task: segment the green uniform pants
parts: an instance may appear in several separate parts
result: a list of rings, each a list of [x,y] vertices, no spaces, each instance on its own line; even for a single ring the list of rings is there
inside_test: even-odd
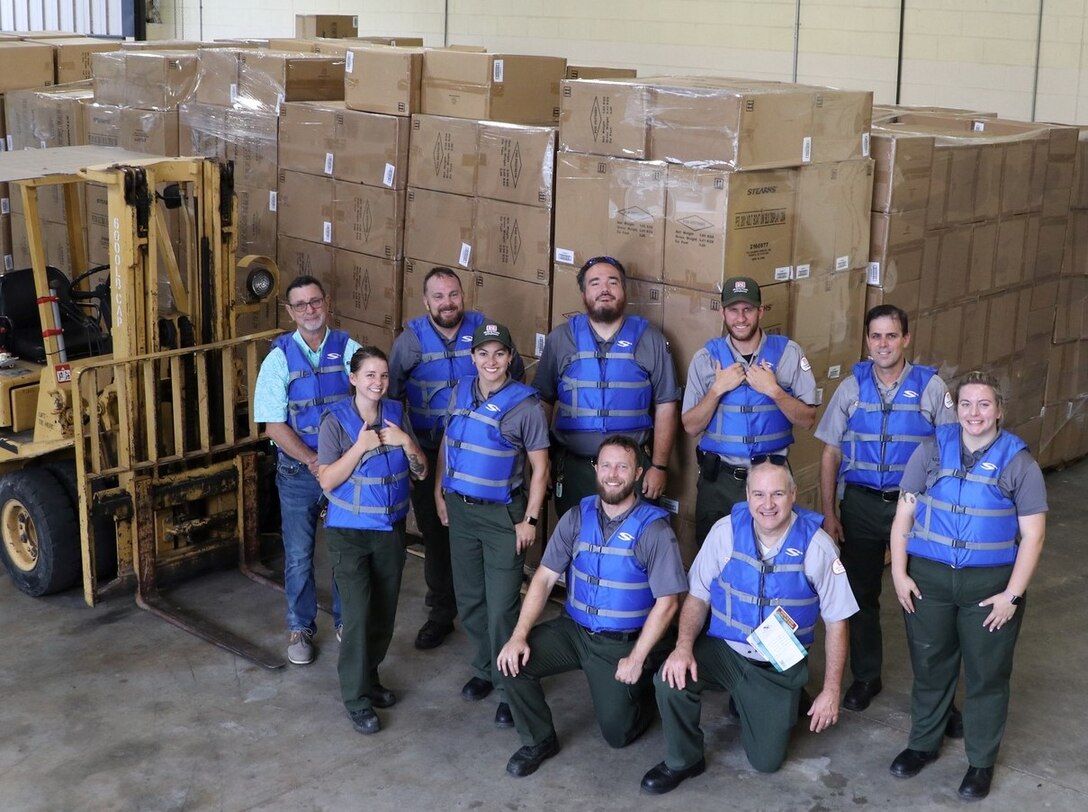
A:
[[[516,552],[514,524],[524,517],[526,502],[524,493],[515,494],[511,504],[467,504],[454,493],[447,493],[445,499],[448,510],[453,578],[461,624],[475,648],[471,664],[475,676],[494,683],[502,696],[502,688],[495,663],[498,652],[511,635],[519,614],[525,555]]]
[[[857,487],[847,485],[840,506],[840,518],[844,535],[840,559],[846,570],[851,589],[859,606],[859,611],[849,619],[850,663],[852,675],[855,680],[872,681],[882,677],[882,633],[880,623],[880,598],[885,568],[885,553],[888,548],[891,524],[896,510],[896,501],[885,501],[881,496]]]
[[[954,568],[926,559],[911,556],[907,567],[923,598],[914,600],[915,613],[905,615],[907,640],[914,674],[911,705],[912,721],[909,748],[925,751],[938,751],[954,696],[962,658],[965,688],[963,715],[966,752],[970,766],[983,768],[994,766],[1004,730],[1010,691],[1009,685],[1014,651],[1025,607],[1022,603],[1008,623],[993,633],[982,625],[992,608],[978,606],[980,601],[1006,590],[1012,566]]]
[[[426,586],[425,604],[428,608],[428,619],[439,624],[451,624],[457,614],[457,610],[453,582],[448,528],[441,524],[436,511],[434,494],[438,452],[434,449],[423,449],[427,460],[428,474],[424,480],[412,484],[411,499],[417,523],[423,539],[425,553],[424,564],[424,575]]]
[[[700,547],[713,525],[720,519],[729,515],[734,505],[747,500],[746,487],[746,479],[737,479],[734,474],[734,467],[722,462],[716,480],[712,482],[706,479],[700,471],[698,476],[695,512],[696,532],[696,541]]]
[[[372,707],[367,695],[378,681],[378,668],[385,658],[392,638],[403,569],[406,557],[404,523],[400,521],[393,531],[364,530],[326,527],[324,531],[335,583],[340,594],[342,631],[338,662],[338,671],[343,702],[349,712]]]
[[[760,772],[775,772],[785,759],[790,732],[797,720],[800,694],[808,679],[807,658],[780,674],[768,665],[756,664],[736,652],[723,640],[704,634],[696,639],[694,653],[698,668],[699,680],[691,681],[689,673],[686,687],[678,691],[663,680],[659,672],[653,677],[666,743],[666,764],[670,769],[679,770],[691,767],[704,757],[704,735],[700,726],[701,694],[705,689],[729,690],[740,715],[742,745],[751,765]]]
[[[624,747],[640,736],[652,721],[654,708],[652,686],[652,674],[671,646],[666,640],[659,641],[644,666],[642,679],[633,686],[615,680],[617,663],[631,653],[635,640],[619,640],[592,633],[568,616],[564,615],[533,627],[529,635],[530,657],[516,678],[504,677],[506,696],[523,745],[537,745],[555,733],[550,709],[545,699],[541,678],[580,669],[585,672],[598,725],[607,743],[614,748]]]

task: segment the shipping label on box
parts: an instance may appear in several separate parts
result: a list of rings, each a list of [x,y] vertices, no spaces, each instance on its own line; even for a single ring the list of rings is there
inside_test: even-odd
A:
[[[422,95],[421,86],[424,53],[422,49],[373,47],[351,48],[345,55],[345,103],[352,109],[401,116],[407,116],[420,112]]]
[[[399,327],[401,307],[402,261],[384,259],[342,249],[335,249],[332,299],[337,313],[350,318],[391,329]]]
[[[650,97],[649,87],[639,83],[581,79],[563,82],[559,134],[561,148],[566,151],[639,159],[648,158],[651,120]]]
[[[411,187],[471,196],[476,194],[476,178],[478,158],[478,121],[444,116],[422,115],[412,116],[410,144],[408,183]]]
[[[670,165],[669,172],[664,259],[665,281],[673,285],[719,293],[726,278],[733,276],[749,276],[762,285],[790,279],[796,199],[796,173],[792,170],[773,170],[739,173],[724,167],[693,167]]]
[[[477,201],[475,220],[475,240],[476,258],[473,264],[477,270],[546,285],[551,283],[551,213],[549,209],[522,205],[479,197]]]
[[[474,258],[475,198],[409,187],[407,194],[407,202],[405,230],[405,255],[419,258],[453,268],[471,269]]]
[[[339,248],[356,251],[391,260],[403,258],[405,211],[405,192],[335,180],[334,185],[335,206],[334,211],[334,245]]]
[[[492,318],[500,319],[510,330],[518,351],[522,354],[539,357],[542,352],[549,325],[550,295],[541,295],[543,289],[537,284],[491,274],[478,272],[473,276],[476,287],[474,307]]]
[[[551,207],[554,187],[557,131],[554,127],[534,127],[493,122],[479,122],[478,135],[476,193],[481,197],[534,206]]]

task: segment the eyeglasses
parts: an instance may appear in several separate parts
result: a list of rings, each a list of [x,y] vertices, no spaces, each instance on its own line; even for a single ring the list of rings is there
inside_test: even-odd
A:
[[[325,302],[325,297],[319,297],[307,301],[295,303],[287,303],[286,307],[294,313],[303,313],[309,310],[317,311],[321,309]]]
[[[768,463],[780,467],[785,467],[791,470],[788,459],[785,455],[777,454],[762,454],[751,457],[750,466],[753,467],[757,465]]]

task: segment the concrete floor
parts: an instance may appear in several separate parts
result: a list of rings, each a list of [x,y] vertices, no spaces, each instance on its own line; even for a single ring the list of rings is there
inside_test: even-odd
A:
[[[581,674],[558,677],[548,684],[563,752],[530,778],[515,780],[504,774],[505,761],[519,745],[515,731],[493,728],[494,698],[473,706],[460,700],[459,688],[468,677],[468,643],[460,631],[438,650],[418,653],[411,644],[422,618],[422,561],[408,558],[397,633],[382,676],[400,702],[381,714],[384,730],[372,738],[355,734],[339,701],[331,620],[321,617],[320,656],[311,666],[264,671],[155,619],[123,597],[89,610],[76,592],[37,601],[18,593],[6,576],[0,582],[0,810],[420,810],[437,808],[490,810],[671,808],[744,810],[878,808],[923,810],[959,807],[955,791],[966,767],[961,742],[947,742],[940,760],[914,780],[896,780],[886,768],[907,740],[910,678],[901,624],[893,603],[886,600],[886,688],[865,714],[844,712],[837,727],[817,736],[798,729],[782,771],[770,776],[752,772],[739,747],[737,726],[725,713],[725,696],[714,693],[704,707],[708,771],[662,799],[639,795],[639,778],[664,755],[659,724],[625,751],[608,750],[595,726]],[[1030,593],[1013,682],[1013,701],[993,791],[979,809],[1088,809],[1084,697],[1088,695],[1088,643],[1083,632],[1086,569],[1079,550],[1088,518],[1088,462],[1047,476],[1051,509],[1046,552]],[[210,575],[175,590],[172,596],[273,650],[282,646],[282,596],[230,572]],[[813,687],[818,688],[823,663],[813,661]]]

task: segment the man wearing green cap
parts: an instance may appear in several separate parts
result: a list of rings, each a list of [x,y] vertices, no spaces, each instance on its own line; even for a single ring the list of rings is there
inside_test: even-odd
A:
[[[721,297],[726,336],[713,338],[693,356],[688,372],[681,419],[685,431],[693,437],[702,435],[698,445],[699,468],[696,503],[696,534],[700,545],[716,521],[729,514],[734,504],[744,501],[746,475],[754,457],[786,454],[793,441],[792,426],[810,429],[815,425],[817,390],[811,367],[799,345],[784,336],[766,334],[759,326],[764,310],[759,284],[746,276],[727,279]]]

